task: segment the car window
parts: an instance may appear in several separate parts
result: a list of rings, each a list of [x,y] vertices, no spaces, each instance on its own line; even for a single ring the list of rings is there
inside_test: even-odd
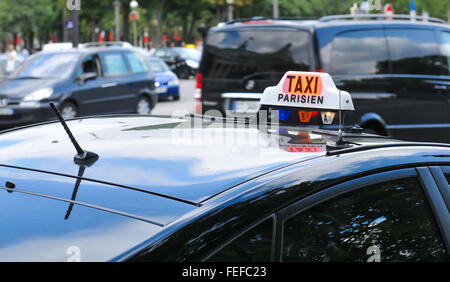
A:
[[[169,71],[170,71],[169,67],[163,61],[149,60],[150,68],[151,68],[153,72],[158,73]]]
[[[109,53],[104,53],[102,56],[103,60],[104,72],[105,76],[116,76],[128,74],[128,69],[125,61],[124,58],[121,53],[117,52],[107,52]]]
[[[447,66],[450,73],[450,32],[441,32],[442,44],[444,53],[446,57]]]
[[[311,58],[310,49],[311,37],[309,32],[289,29],[278,29],[274,28],[270,29],[254,28],[256,29],[248,29],[214,32],[209,33],[206,41],[205,54],[202,58],[203,64],[201,71],[204,77],[215,78],[222,78],[241,79],[246,76],[251,76],[255,77],[260,74],[274,73],[278,79],[286,72],[290,70],[303,71],[309,71]]]
[[[165,50],[156,50],[155,55],[155,56],[164,58],[165,57],[169,57],[169,55],[167,51]]]
[[[284,224],[284,230],[282,254],[283,261],[387,261],[437,261],[449,259],[440,233],[419,182],[416,178],[408,178],[369,186],[334,198],[290,218]]]
[[[383,30],[379,29],[372,29],[370,30],[362,30],[345,32],[340,34],[334,38],[332,46],[330,72],[334,74],[374,74],[389,73],[389,68],[388,55],[386,41]]]
[[[208,261],[237,262],[270,261],[271,257],[273,219],[269,218],[251,229],[233,241],[209,258]]]
[[[126,53],[126,57],[130,66],[132,72],[134,73],[138,73],[147,72],[148,70],[147,64],[144,61],[140,56],[134,53]]]
[[[181,48],[177,47],[179,48],[175,48],[176,51],[181,57],[182,58],[186,60],[189,59],[199,62],[201,59],[201,52],[200,52],[197,50],[189,48]]]
[[[85,58],[84,59],[81,63],[77,70],[77,77],[81,76],[84,73],[89,73],[93,72],[97,74],[97,77],[101,75],[100,71],[100,67],[99,58],[97,54],[93,55],[90,55]]]
[[[441,55],[439,45],[435,36],[434,31],[422,29],[387,29],[386,34],[388,42],[390,56],[392,63],[392,70],[394,74],[426,74],[431,75],[448,74],[448,68],[443,56]]]
[[[79,59],[79,54],[71,53],[40,53],[35,55],[31,56],[22,64],[10,75],[10,78],[24,78],[28,77],[41,78],[57,78],[64,79],[69,77],[74,71],[76,67],[77,63]]]

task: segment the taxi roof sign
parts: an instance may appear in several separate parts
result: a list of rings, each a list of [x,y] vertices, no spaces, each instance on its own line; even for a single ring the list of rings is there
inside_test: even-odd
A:
[[[354,111],[353,103],[349,93],[338,89],[330,75],[328,73],[310,72],[304,72],[288,71],[276,86],[268,87],[264,90],[263,95],[260,101],[260,105],[286,107],[303,108],[331,110]]]

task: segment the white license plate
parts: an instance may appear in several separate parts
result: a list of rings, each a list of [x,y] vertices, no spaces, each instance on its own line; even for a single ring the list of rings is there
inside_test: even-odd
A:
[[[0,115],[7,116],[13,115],[13,109],[9,108],[0,108]]]
[[[233,104],[232,109],[237,113],[255,113],[259,111],[260,105],[259,101],[234,101]]]
[[[167,91],[167,87],[158,87],[157,89],[156,87],[156,92],[159,93],[166,93]]]

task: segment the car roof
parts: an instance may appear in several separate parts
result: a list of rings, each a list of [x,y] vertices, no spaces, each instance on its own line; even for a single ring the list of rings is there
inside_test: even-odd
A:
[[[323,145],[337,139],[335,132],[313,129],[285,127],[282,135],[275,133],[279,139],[288,140],[286,144],[275,146],[267,134],[256,128],[217,128],[220,123],[202,123],[191,127],[189,119],[178,119],[166,117],[132,116],[105,116],[71,120],[68,124],[80,144],[88,150],[96,152],[100,157],[93,167],[86,169],[84,177],[90,180],[117,186],[127,187],[195,206],[239,184],[263,174],[291,164],[309,160],[329,154]],[[0,153],[0,164],[20,168],[37,170],[48,173],[76,177],[77,167],[73,162],[74,149],[61,125],[57,122],[27,127],[21,130],[6,131],[0,135]],[[350,133],[345,136],[360,144],[375,145],[395,143],[397,141],[372,135]],[[220,138],[237,139],[229,144]],[[249,138],[242,143],[238,143],[239,138]]]
[[[155,235],[166,227],[186,217],[218,203],[242,189],[242,184],[250,183],[265,175],[296,165],[321,162],[326,164],[328,156],[336,162],[336,156],[361,150],[371,150],[376,148],[391,147],[400,152],[399,146],[425,146],[420,144],[403,142],[370,134],[346,133],[344,138],[360,145],[332,151],[326,150],[326,144],[331,144],[338,138],[335,131],[287,126],[274,131],[249,127],[235,122],[207,121],[196,118],[182,118],[130,115],[112,115],[69,120],[67,123],[77,141],[83,149],[95,152],[100,157],[93,163],[78,164],[73,160],[76,151],[60,122],[48,122],[0,132],[0,174],[16,184],[13,196],[1,198],[9,204],[18,207],[22,223],[34,214],[44,217],[39,221],[55,231],[44,231],[42,227],[30,222],[21,232],[20,238],[28,239],[37,234],[50,238],[58,236],[51,248],[63,248],[68,240],[80,244],[98,244],[89,248],[89,258],[106,259],[123,252],[129,247]],[[105,248],[104,241],[95,243],[103,235],[98,228],[92,238],[78,237],[75,241],[71,232],[92,230],[94,221],[96,226],[104,226],[114,239],[122,242],[104,253],[97,250]],[[5,243],[9,254],[17,254],[13,243]],[[135,230],[135,237],[119,230]],[[401,157],[408,158],[408,152]],[[2,247],[0,243],[0,258],[2,253]],[[16,248],[23,249],[23,243]],[[39,259],[39,253],[32,253]],[[429,144],[433,146],[450,146]],[[431,152],[436,155],[437,149]]]
[[[164,62],[161,58],[153,56],[150,56],[148,57],[147,58],[148,61],[153,61]]]
[[[36,54],[87,54],[100,52],[113,51],[125,51],[129,50],[130,51],[135,51],[131,48],[116,47],[94,46],[96,47],[76,48],[69,49],[63,50],[59,50],[43,51]]]
[[[215,143],[208,136],[218,131],[224,134],[230,130],[196,126],[186,129],[177,127],[184,126],[188,121],[184,119],[175,119],[164,117],[121,116],[119,117],[95,117],[69,121],[68,124],[80,144],[88,150],[96,152],[100,157],[95,165],[85,171],[85,177],[94,180],[131,187],[161,194],[178,199],[189,204],[196,205],[207,199],[251,178],[294,162],[304,160],[325,154],[325,152],[317,153],[293,154],[283,150],[275,149],[277,157],[264,157],[264,154],[270,154],[274,149],[270,147],[264,137],[256,129],[248,131],[244,128],[231,131],[238,135],[248,134],[258,143],[239,146]],[[32,126],[22,130],[7,131],[0,135],[1,139],[8,143],[8,147],[1,147],[0,150],[8,150],[8,154],[0,154],[0,164],[42,170],[54,173],[76,176],[76,167],[73,162],[74,148],[67,138],[65,131],[60,123],[50,123],[44,125]],[[131,174],[127,176],[122,173],[125,166]],[[107,173],[102,168],[109,168]],[[201,143],[213,142],[211,145]],[[55,162],[47,162],[51,158]],[[313,137],[321,138],[320,134]]]
[[[425,27],[423,26],[434,27],[450,27],[446,23],[436,22],[441,19],[434,19],[437,21],[422,22],[424,21],[412,21],[405,18],[408,16],[400,15],[397,16],[404,16],[405,19],[401,18],[396,20],[378,19],[374,20],[361,18],[353,19],[348,15],[339,15],[335,16],[329,16],[317,19],[307,18],[287,18],[283,19],[261,18],[238,19],[230,22],[222,23],[215,27],[211,28],[211,31],[215,31],[240,28],[277,27],[285,27],[309,29],[314,28],[321,28],[341,26],[380,25],[403,25]]]

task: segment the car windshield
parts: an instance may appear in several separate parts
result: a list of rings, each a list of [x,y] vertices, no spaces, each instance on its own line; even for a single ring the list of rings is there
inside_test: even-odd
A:
[[[160,61],[153,60],[149,60],[149,63],[151,68],[153,72],[157,73],[169,71],[169,69],[167,65],[164,62]]]
[[[188,48],[175,48],[178,54],[184,59],[190,59],[199,62],[201,58],[201,53],[198,51],[194,49]]]
[[[48,54],[42,53],[44,54],[38,54],[30,57],[15,71],[11,74],[10,79],[37,78],[58,78],[62,79],[66,78],[70,75],[74,68],[78,60],[78,54],[72,54],[64,53],[52,54],[48,53]]]

